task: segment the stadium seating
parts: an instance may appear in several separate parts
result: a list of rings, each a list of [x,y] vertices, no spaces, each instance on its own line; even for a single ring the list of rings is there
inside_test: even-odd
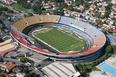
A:
[[[42,22],[51,22],[58,23],[60,16],[54,15],[41,15]]]
[[[64,58],[66,56],[74,56],[86,54],[95,52],[96,51],[97,51],[103,47],[106,41],[106,37],[105,36],[100,30],[93,26],[85,22],[75,19],[63,16],[45,15],[37,15],[35,16],[34,16],[22,19],[23,20],[20,20],[13,24],[13,26],[16,28],[11,28],[11,32],[15,39],[19,41],[24,45],[28,47],[31,48],[31,49],[44,54],[48,54],[53,56],[57,56],[57,57],[59,56]],[[78,34],[82,36],[90,42],[91,46],[91,48],[85,51],[80,53],[70,54],[60,54],[56,55],[55,53],[48,52],[41,49],[36,48],[32,46],[31,45],[27,46],[28,44],[27,40],[25,40],[25,38],[23,34],[21,33],[26,27],[32,25],[37,24],[40,23],[53,23],[53,27],[58,27],[63,28],[69,30],[71,30]],[[115,40],[112,38],[108,39],[112,41],[112,42],[116,42],[116,40]],[[20,31],[15,30],[17,29]]]
[[[80,27],[86,30],[87,29],[90,27],[90,24],[83,22],[79,20],[75,20],[77,21],[73,24]]]
[[[26,23],[23,19],[21,20],[20,20],[13,24],[13,26],[17,29],[22,32],[24,28],[25,29],[27,27]]]
[[[22,19],[23,20],[20,20],[13,24],[14,27],[18,29],[20,29],[18,30],[22,32],[27,26],[28,26],[40,23],[41,23],[45,22],[44,23],[48,22],[52,22],[57,23],[59,20],[60,16],[54,15],[40,15],[42,16],[38,15],[37,15],[30,17]]]
[[[61,16],[59,22],[60,23],[64,24],[69,25],[76,28],[77,29],[77,28],[83,31],[84,31],[94,39],[95,38],[101,35],[103,35],[103,33],[98,30],[98,29],[87,23],[82,21],[71,18],[67,17]],[[76,27],[76,26],[77,26],[78,27]]]
[[[90,36],[89,36],[85,33],[78,29],[67,25],[55,23],[53,23],[53,27],[59,27],[64,28],[70,30],[71,30],[76,33],[82,36],[86,39],[91,43],[92,43],[92,40]]]
[[[93,38],[93,42],[94,44],[92,45],[96,46],[100,46],[100,47],[107,41],[103,41],[106,40],[105,35],[103,35],[98,37],[94,39]],[[100,40],[100,41],[99,42],[99,40]]]
[[[68,25],[73,24],[74,24],[75,20],[75,19],[63,16],[61,16],[59,22],[60,23]]]
[[[37,51],[38,53],[38,51],[42,53],[48,54],[52,54],[56,55],[54,53],[48,52],[41,49],[35,48],[32,46],[29,47],[32,48],[32,49]]]
[[[86,33],[90,35],[93,39],[102,35],[103,35],[103,33],[99,31],[99,30],[92,26],[90,27],[86,30],[85,31]]]
[[[90,26],[90,24],[83,22],[82,21],[71,18],[63,16],[61,16],[59,22],[60,23],[68,25],[72,25],[72,24],[79,27],[83,29],[83,30],[89,28]]]
[[[35,48],[33,46],[29,45],[27,41],[25,39],[21,33],[16,30],[14,29],[16,28],[11,27],[11,33],[13,34],[14,38],[18,40],[19,42],[28,47],[29,47],[34,50],[38,51],[42,53],[50,54],[54,54],[55,53],[48,52],[41,49]]]

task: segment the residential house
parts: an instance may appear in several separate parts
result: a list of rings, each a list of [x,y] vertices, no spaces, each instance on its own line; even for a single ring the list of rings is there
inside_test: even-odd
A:
[[[5,72],[10,72],[10,70],[14,68],[16,65],[17,64],[12,62],[6,61],[2,63],[1,69],[7,71]]]
[[[9,61],[5,61],[4,63],[3,61],[1,68],[3,70],[7,70],[5,69],[9,66],[7,65],[10,65],[10,62]]]
[[[8,72],[10,72],[15,66],[16,68],[16,63],[12,63],[9,65],[8,66],[6,70]]]

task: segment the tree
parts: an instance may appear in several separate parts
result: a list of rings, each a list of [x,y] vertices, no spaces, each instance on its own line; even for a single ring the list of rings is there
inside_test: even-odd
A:
[[[7,77],[3,74],[0,74],[0,77]]]
[[[37,77],[39,76],[34,73],[28,73],[23,77]]]
[[[54,15],[58,15],[58,10],[54,10],[53,13]]]
[[[24,68],[22,72],[25,73],[29,73],[28,69],[29,70],[28,68]]]
[[[16,0],[18,4],[27,9],[29,9],[31,6],[31,4],[26,1],[28,0]]]
[[[105,16],[104,14],[105,18],[108,18],[110,13],[111,13],[112,5],[114,4],[110,3],[109,2],[108,6],[104,7],[106,8]]]
[[[112,51],[112,46],[110,45],[108,45],[105,50],[106,52],[107,53],[108,53]]]
[[[11,57],[12,59],[16,59],[16,57],[12,56]]]
[[[74,9],[72,5],[66,8],[69,10],[74,11]]]
[[[28,61],[28,58],[24,57],[23,57],[19,59],[21,60],[20,61],[24,63]]]
[[[0,69],[0,73],[4,71]]]
[[[113,51],[115,55],[116,53],[116,46],[112,46],[113,47]]]
[[[35,3],[32,8],[33,12],[37,14],[41,14],[42,12],[42,5],[39,5],[42,3],[38,2],[35,2]]]
[[[28,16],[33,16],[33,14],[32,13],[28,13]]]
[[[0,38],[0,42],[3,42],[2,38]]]

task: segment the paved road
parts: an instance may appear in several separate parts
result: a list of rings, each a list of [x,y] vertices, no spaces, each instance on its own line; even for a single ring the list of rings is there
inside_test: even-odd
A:
[[[1,2],[0,5],[1,6],[6,7],[10,9],[11,10],[12,10],[16,13],[20,13],[18,11],[14,10],[11,6],[2,4]]]
[[[20,65],[21,64],[25,64],[21,62],[16,59],[6,58],[4,58],[4,61],[16,62],[15,63]]]

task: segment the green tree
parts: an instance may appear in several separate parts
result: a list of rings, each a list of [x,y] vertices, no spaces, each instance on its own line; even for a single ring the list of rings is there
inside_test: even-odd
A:
[[[113,46],[109,45],[105,48],[106,54],[113,52],[112,51],[112,47]]]
[[[29,58],[24,57],[20,58],[20,61],[25,63],[26,61],[27,63],[28,59]]]
[[[7,77],[3,74],[0,74],[0,77]]]
[[[0,38],[0,42],[3,42],[2,38]]]
[[[0,73],[4,71],[0,69]]]
[[[31,8],[31,4],[26,1],[28,0],[16,0],[18,4],[27,9],[30,9]]]
[[[110,3],[109,2],[108,6],[104,7],[106,8],[106,11],[104,17],[107,18],[108,18],[110,13],[111,13],[112,5],[114,4]]]
[[[54,15],[58,15],[58,10],[54,10],[53,13]]]
[[[39,5],[42,3],[38,2],[35,2],[35,3],[32,8],[33,12],[37,14],[42,14],[42,5]]]
[[[29,73],[29,69],[28,68],[24,68],[22,72],[25,73]]]
[[[37,77],[39,76],[34,73],[28,73],[23,77]]]

